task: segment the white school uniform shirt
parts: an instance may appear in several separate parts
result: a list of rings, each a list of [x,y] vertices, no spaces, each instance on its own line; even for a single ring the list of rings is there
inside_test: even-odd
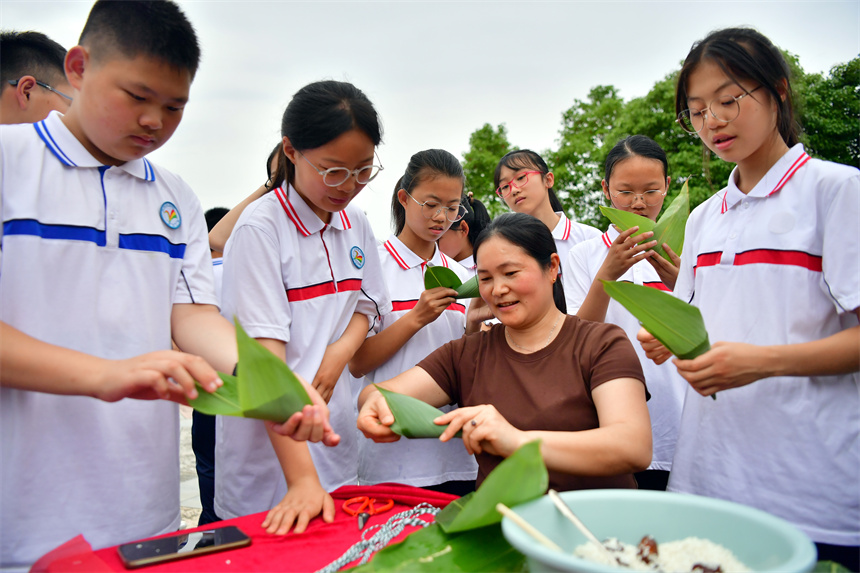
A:
[[[102,166],[63,125],[60,114],[53,112],[39,124],[0,126],[0,190],[3,226],[0,272],[0,319],[42,341],[108,359],[124,359],[171,347],[170,316],[174,303],[216,304],[204,216],[195,195],[180,178],[142,158],[117,167]],[[95,549],[175,530],[179,525],[178,408],[170,402],[125,399],[111,404],[87,397],[54,395],[0,387],[0,559],[3,567],[24,566],[64,542],[82,533]]]
[[[365,215],[352,204],[343,211],[332,213],[330,224],[323,223],[294,189],[280,187],[251,204],[240,217],[225,248],[222,299],[222,313],[228,317],[236,316],[251,337],[286,341],[286,361],[292,370],[312,382],[328,345],[338,340],[355,312],[367,315],[372,324],[391,307],[384,285],[374,237]],[[216,444],[215,511],[221,519],[269,510],[286,495],[286,481],[262,421],[221,416],[217,418]],[[357,484],[358,452],[355,408],[346,367],[328,404],[332,426],[342,439],[335,448],[308,443],[321,484],[328,492],[346,484]]]
[[[746,196],[736,187],[734,170],[726,187],[693,211],[687,223],[682,263],[674,294],[700,307],[711,342],[730,341],[761,345],[799,344],[827,337],[858,324],[854,309],[860,307],[860,251],[856,235],[860,216],[860,172],[855,168],[809,158],[800,144],[791,148]],[[688,390],[668,489],[727,499],[759,508],[790,521],[816,541],[840,545],[860,545],[860,373],[831,376],[775,377],[719,393],[715,401]]]
[[[687,383],[678,373],[674,365],[669,362],[659,365],[647,358],[636,337],[640,327],[639,321],[617,301],[610,299],[604,322],[620,326],[626,333],[639,357],[651,397],[647,404],[651,420],[652,430],[653,456],[649,469],[668,471],[672,469],[672,461]],[[609,247],[620,233],[611,225],[608,230],[600,236],[580,243],[570,250],[567,265],[568,272],[562,275],[568,313],[575,315],[584,301],[595,278],[609,251]],[[646,286],[669,292],[652,265],[644,260],[636,263],[616,280]]]
[[[568,257],[568,253],[573,246],[584,241],[601,235],[601,231],[594,227],[581,223],[572,220],[567,217],[564,212],[555,212],[560,218],[556,226],[552,229],[552,233],[561,262],[561,267],[560,271],[563,275],[564,268],[567,263]]]
[[[468,274],[468,278],[473,278],[476,274],[476,263],[474,259],[474,255],[469,255],[469,256],[458,262],[463,268],[467,270]]]
[[[223,273],[223,257],[212,258],[213,276],[216,296],[219,303],[221,299],[221,288]]]
[[[372,484],[387,482],[401,483],[420,487],[434,485],[455,480],[463,481],[477,479],[477,465],[473,455],[468,454],[461,440],[455,439],[444,443],[436,439],[402,439],[394,443],[376,443],[362,436],[359,440],[359,478],[361,483]],[[424,273],[427,263],[393,235],[378,249],[384,276],[392,302],[392,311],[384,315],[375,331],[379,332],[389,327],[415,307],[424,288]],[[438,318],[418,331],[385,363],[367,375],[365,384],[389,380],[411,368],[443,344],[463,336],[466,323],[464,301],[458,300],[447,307]],[[437,246],[429,265],[451,268],[462,281],[468,280],[469,274],[462,266],[442,253]],[[443,411],[450,411],[452,407],[444,407]]]

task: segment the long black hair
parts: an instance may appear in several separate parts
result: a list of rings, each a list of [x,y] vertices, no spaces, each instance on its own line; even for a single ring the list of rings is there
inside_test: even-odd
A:
[[[675,99],[676,115],[688,108],[687,85],[691,74],[700,63],[705,60],[712,62],[719,66],[728,77],[738,84],[743,80],[748,80],[764,87],[777,104],[777,129],[789,148],[798,142],[799,126],[795,120],[792,102],[792,92],[790,82],[790,70],[780,50],[767,38],[753,28],[727,28],[712,32],[702,40],[694,44],[685,61],[679,74]]]
[[[462,166],[455,156],[445,150],[437,149],[430,149],[416,153],[411,157],[404,174],[397,182],[392,195],[391,208],[392,224],[397,236],[404,229],[406,221],[405,209],[400,203],[398,197],[398,191],[402,189],[411,194],[415,187],[423,182],[441,177],[450,177],[459,179],[465,183],[464,173]]]
[[[500,182],[501,167],[506,167],[514,172],[524,168],[536,170],[540,172],[542,177],[549,173],[549,169],[547,165],[540,155],[533,151],[528,149],[510,151],[499,160],[494,172],[494,189],[498,189]],[[548,192],[551,208],[556,212],[563,212],[564,209],[553,188],[549,187]]]
[[[377,112],[365,94],[350,83],[328,80],[311,83],[302,88],[293,96],[282,117],[281,135],[289,138],[292,147],[300,152],[325,145],[346,132],[356,129],[366,134],[375,146],[380,145],[382,138],[382,128]],[[285,179],[292,184],[295,176],[295,168],[290,160],[285,162]]]
[[[491,219],[487,210],[483,203],[478,199],[474,198],[473,193],[470,192],[462,198],[461,203],[465,208],[466,212],[462,219],[452,224],[450,231],[458,230],[464,222],[468,225],[468,234],[467,238],[473,249],[476,241],[482,230],[490,224]]]
[[[557,252],[555,241],[550,231],[539,219],[524,213],[505,213],[495,218],[480,234],[474,244],[474,256],[477,264],[479,249],[482,243],[495,235],[499,235],[509,242],[521,248],[545,270],[550,268],[552,259],[551,255]],[[566,301],[560,275],[553,285],[553,297],[556,307],[563,313],[567,313]]]

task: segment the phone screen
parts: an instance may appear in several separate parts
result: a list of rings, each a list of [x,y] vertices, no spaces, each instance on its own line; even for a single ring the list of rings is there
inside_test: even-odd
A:
[[[140,541],[121,545],[118,549],[120,555],[127,567],[138,567],[231,548],[244,546],[250,544],[250,538],[236,526],[227,526],[190,533],[183,532],[157,539]]]

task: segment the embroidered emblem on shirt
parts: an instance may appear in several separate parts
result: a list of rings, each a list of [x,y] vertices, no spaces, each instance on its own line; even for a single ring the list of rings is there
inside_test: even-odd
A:
[[[352,246],[350,253],[351,260],[354,266],[358,269],[360,269],[364,266],[365,260],[363,251],[357,246]]]
[[[178,210],[174,204],[170,202],[164,202],[160,208],[160,217],[166,226],[172,229],[176,229],[180,227],[181,223],[181,216]]]

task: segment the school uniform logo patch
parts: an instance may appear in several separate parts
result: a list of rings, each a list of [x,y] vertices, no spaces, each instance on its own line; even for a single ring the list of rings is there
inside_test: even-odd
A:
[[[350,253],[351,260],[353,264],[357,269],[361,269],[365,263],[365,257],[362,249],[357,246],[352,246]]]
[[[173,203],[169,202],[164,202],[160,208],[160,217],[166,226],[172,229],[176,229],[180,227],[181,223],[181,216],[179,211]]]

